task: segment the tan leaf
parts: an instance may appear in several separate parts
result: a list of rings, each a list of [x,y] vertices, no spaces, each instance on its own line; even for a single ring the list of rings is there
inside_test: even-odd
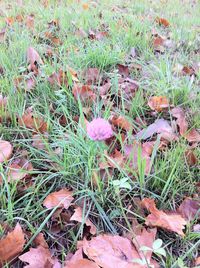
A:
[[[81,101],[85,102],[89,102],[89,103],[93,102],[96,98],[96,95],[95,94],[89,85],[85,85],[75,84],[72,91],[73,94],[75,99],[78,100],[80,98]]]
[[[149,107],[153,110],[157,111],[158,112],[163,111],[161,110],[165,109],[169,107],[169,102],[167,98],[168,97],[162,96],[154,96],[150,98],[149,97],[148,103]]]
[[[74,198],[72,197],[73,193],[74,192],[67,190],[69,189],[64,188],[64,189],[59,190],[61,191],[54,192],[48,195],[43,202],[43,204],[46,208],[50,209],[56,207],[56,206],[61,207],[65,207],[63,208],[68,209],[72,202]]]
[[[2,140],[0,140],[0,163],[2,163],[10,159],[11,156],[13,151],[13,148],[10,142]]]
[[[19,256],[19,259],[23,262],[28,263],[28,265],[25,265],[24,268],[37,268],[35,267],[41,268],[50,267],[56,267],[54,266],[57,262],[58,264],[57,260],[53,259],[49,250],[41,246],[36,247],[38,248],[30,248],[30,250],[26,253],[22,255]],[[58,265],[57,267],[59,267]]]
[[[11,182],[21,180],[28,176],[33,169],[31,162],[30,162],[25,158],[21,158],[14,160],[8,167],[7,178],[8,182]]]
[[[179,214],[178,213],[166,212],[157,209],[155,203],[153,199],[148,198],[144,198],[141,203],[151,214],[148,215],[145,220],[145,224],[149,226],[158,227],[166,229],[166,230],[175,232],[182,236],[184,236],[183,230],[185,227],[185,226],[187,223],[183,217]]]
[[[47,242],[45,241],[43,233],[39,233],[35,238],[33,241],[34,245],[37,247],[38,246],[42,246],[43,248],[47,248],[48,249],[49,248]]]
[[[194,218],[200,219],[200,199],[198,198],[195,199],[195,198],[186,197],[183,201],[179,207],[177,211],[187,220],[190,221],[196,219]]]
[[[78,221],[78,222],[86,224],[89,228],[90,226],[90,233],[94,235],[95,235],[97,231],[95,225],[88,219],[85,220],[85,219],[82,208],[80,207],[78,207],[76,208],[74,213],[70,219],[72,221]]]
[[[13,259],[19,254],[22,252],[25,242],[24,234],[21,227],[19,223],[18,222],[14,230],[9,233],[8,233],[6,237],[0,240],[0,264],[11,261]]]
[[[114,116],[116,115],[112,116],[110,119],[110,122],[115,126],[123,129],[127,131],[130,131],[132,127],[131,123],[123,116]]]

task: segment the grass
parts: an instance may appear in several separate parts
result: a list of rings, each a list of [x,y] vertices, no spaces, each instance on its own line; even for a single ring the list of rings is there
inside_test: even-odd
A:
[[[0,167],[4,182],[0,189],[0,219],[13,227],[18,220],[26,230],[30,231],[33,235],[27,246],[31,244],[35,236],[41,231],[45,234],[46,240],[51,247],[61,247],[59,257],[64,258],[66,254],[75,248],[76,242],[82,237],[82,231],[73,226],[62,226],[59,234],[53,232],[54,223],[50,219],[54,211],[48,211],[42,206],[42,202],[49,193],[64,187],[69,187],[73,189],[78,203],[84,204],[86,215],[90,215],[94,222],[98,227],[98,232],[122,233],[130,228],[127,218],[128,212],[141,222],[145,221],[137,211],[129,209],[135,198],[146,196],[156,198],[160,209],[175,209],[185,196],[192,196],[196,190],[195,185],[199,179],[197,168],[189,168],[183,155],[187,146],[184,138],[173,144],[165,151],[154,155],[153,173],[144,177],[144,168],[142,162],[139,174],[118,168],[111,177],[108,171],[105,175],[107,182],[100,178],[97,157],[105,158],[105,147],[86,138],[85,130],[72,120],[75,115],[83,115],[82,104],[75,101],[70,90],[64,86],[61,88],[53,87],[47,82],[47,78],[52,72],[68,66],[73,68],[80,74],[86,67],[97,67],[104,73],[111,77],[114,93],[117,89],[118,81],[115,70],[116,63],[125,63],[125,58],[131,47],[135,47],[140,55],[135,62],[142,66],[142,72],[131,74],[139,82],[140,88],[131,104],[131,109],[128,111],[122,107],[116,107],[117,113],[124,115],[131,121],[137,117],[145,118],[148,111],[147,98],[153,95],[164,95],[168,97],[172,105],[180,105],[189,111],[188,115],[191,127],[199,128],[200,124],[199,107],[200,102],[199,87],[199,74],[193,81],[188,77],[175,77],[173,70],[177,63],[189,65],[195,62],[200,62],[200,54],[193,51],[199,48],[198,32],[200,4],[195,1],[120,1],[99,1],[95,7],[89,3],[89,10],[84,10],[78,1],[50,1],[50,8],[44,8],[40,1],[26,1],[22,7],[18,6],[15,1],[9,2],[11,7],[7,10],[8,2],[4,1],[0,6],[7,17],[19,14],[35,14],[35,27],[33,35],[25,26],[20,26],[16,22],[7,33],[8,42],[0,45],[0,65],[5,71],[5,75],[0,78],[0,89],[2,94],[9,97],[8,110],[12,120],[8,123],[4,121],[0,126],[1,138],[9,141],[13,144],[15,153],[13,157],[18,158],[22,149],[28,151],[29,158],[34,167],[32,174],[33,184],[26,189],[21,191],[17,182],[7,183],[5,165]],[[33,46],[42,56],[45,51],[47,44],[42,38],[47,28],[47,23],[55,19],[59,19],[60,29],[59,34],[62,44],[53,48],[56,55],[52,61],[45,59],[42,69],[42,77],[33,91],[28,93],[21,89],[16,91],[13,84],[14,78],[18,77],[26,67],[26,51],[29,46]],[[167,259],[163,262],[162,267],[178,267],[177,262],[178,258],[182,258],[185,264],[190,266],[198,251],[200,235],[194,232],[188,228],[185,238],[181,239],[170,233],[159,231],[159,237],[164,241],[167,252]],[[32,146],[32,131],[19,126],[16,119],[16,115],[22,115],[25,109],[32,105],[34,112],[38,115],[43,116],[48,124],[50,142],[46,144],[46,150],[38,150]],[[151,31],[153,27],[162,35],[170,34],[178,49],[170,48],[163,54],[155,54],[151,45]],[[109,37],[99,41],[95,41],[78,37],[74,33],[78,27],[86,31],[90,29],[100,29],[109,28]],[[102,111],[102,102],[91,105],[92,115],[88,119],[96,116],[109,117],[111,113],[111,106]],[[124,189],[116,194],[112,181],[127,178],[132,190]],[[167,18],[171,24],[170,30],[166,30],[156,24],[154,20],[157,16]],[[59,124],[59,117],[64,114],[68,120],[66,128]],[[92,180],[95,172],[99,178],[96,188]],[[4,18],[0,19],[0,29],[5,25]],[[196,154],[200,156],[199,148],[196,148]],[[54,153],[56,148],[60,150],[59,154]],[[132,175],[137,179],[132,181]],[[118,143],[122,142],[118,136]],[[49,107],[53,107],[53,113]],[[130,133],[127,139],[131,139]]]

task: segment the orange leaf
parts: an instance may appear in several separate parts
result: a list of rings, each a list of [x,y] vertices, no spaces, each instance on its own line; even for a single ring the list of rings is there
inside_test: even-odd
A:
[[[26,253],[20,256],[19,257],[20,260],[29,264],[29,265],[23,267],[31,268],[41,267],[57,267],[53,265],[59,265],[59,262],[55,259],[53,259],[49,250],[40,246],[36,247],[38,248],[30,248],[30,250]],[[61,266],[56,266],[59,267]]]
[[[9,160],[12,154],[13,150],[13,148],[10,142],[2,140],[0,140],[0,163],[2,163],[6,161],[7,160]]]
[[[39,233],[35,238],[33,241],[34,245],[37,246],[42,246],[43,248],[47,248],[48,249],[49,248],[47,242],[45,241],[43,233]]]
[[[69,189],[64,188],[64,189],[59,190],[61,191],[54,192],[48,195],[43,202],[43,204],[46,208],[50,209],[56,207],[56,206],[61,207],[65,207],[63,208],[68,209],[72,202],[74,198],[72,197],[73,193],[74,192],[67,190]]]
[[[158,17],[157,16],[156,21],[159,25],[161,25],[165,27],[169,27],[170,24],[169,21],[164,18],[160,18]]]
[[[162,96],[154,96],[150,98],[149,99],[148,103],[149,107],[153,110],[156,110],[158,112],[162,111],[164,109],[169,107],[169,102],[167,98],[168,97]]]
[[[24,234],[21,227],[19,223],[18,222],[14,230],[9,233],[8,233],[6,237],[0,240],[0,264],[4,265],[3,264],[3,263],[8,262],[15,258],[18,254],[22,252],[23,248],[25,243]]]
[[[25,23],[27,27],[28,28],[32,30],[34,29],[35,16],[32,14],[30,16],[29,14],[26,18],[26,22]]]
[[[83,3],[82,6],[84,10],[88,10],[89,9],[89,5],[87,3]]]
[[[187,223],[183,217],[179,214],[177,213],[165,212],[161,210],[158,210],[156,207],[154,200],[149,198],[144,198],[141,203],[151,214],[146,217],[146,219],[145,224],[149,226],[158,227],[166,229],[166,230],[175,232],[182,236],[184,236],[183,229],[186,227],[184,227]]]
[[[124,117],[122,116],[112,116],[110,120],[113,125],[117,127],[121,128],[127,131],[130,131],[132,127],[131,123]]]
[[[74,213],[70,219],[72,221],[77,221],[81,223],[83,222],[84,223],[89,227],[90,227],[90,233],[94,235],[95,235],[97,231],[95,225],[88,219],[85,220],[84,217],[83,211],[81,207],[78,207],[76,208]]]

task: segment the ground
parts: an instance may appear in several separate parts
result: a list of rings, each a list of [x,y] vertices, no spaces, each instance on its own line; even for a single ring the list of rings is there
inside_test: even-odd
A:
[[[66,188],[73,192],[75,205],[82,207],[86,216],[95,224],[98,234],[109,233],[123,235],[130,231],[133,217],[144,227],[147,213],[138,204],[144,198],[153,198],[159,210],[175,211],[185,197],[198,197],[199,167],[198,162],[200,151],[196,142],[189,142],[176,127],[178,138],[169,142],[159,151],[160,136],[148,137],[145,141],[153,141],[153,152],[151,156],[151,171],[145,172],[145,161],[141,161],[141,151],[137,159],[137,171],[126,162],[123,166],[119,160],[114,167],[108,161],[115,149],[123,153],[125,144],[132,144],[137,140],[136,133],[153,123],[156,119],[163,118],[173,126],[177,120],[170,112],[175,106],[183,109],[190,130],[200,128],[199,108],[200,104],[200,74],[199,70],[200,56],[200,3],[196,1],[144,1],[35,1],[0,1],[0,29],[6,28],[5,33],[0,33],[0,91],[3,97],[7,97],[6,105],[1,104],[1,139],[9,141],[13,148],[12,156],[1,164],[0,207],[1,235],[15,227],[18,221],[26,233],[27,241],[24,252],[28,250],[37,234],[42,232],[50,249],[59,260],[64,260],[67,254],[75,251],[77,243],[84,236],[83,225],[68,222],[74,208],[65,211],[66,222],[60,216],[52,218],[57,208],[49,209],[44,206],[44,200],[50,193]],[[166,257],[155,257],[162,267],[193,267],[198,254],[200,233],[192,227],[198,223],[196,219],[187,225],[184,237],[158,227],[157,238],[162,239]],[[109,120],[115,132],[115,142],[94,141],[87,136],[86,124],[99,117]],[[74,88],[79,82],[86,85],[87,68],[97,68],[101,76],[92,69],[92,79],[87,84],[94,84],[95,98],[87,92],[80,97],[75,97]],[[137,88],[129,100],[120,93],[119,80],[127,76],[127,69],[129,78],[134,80]],[[165,96],[169,102],[166,109],[151,109],[148,103],[152,96]],[[8,180],[10,165],[14,163],[18,173],[20,167],[25,168],[25,175]],[[30,47],[36,49],[43,62],[31,55],[27,63],[27,51]],[[96,93],[109,81],[111,85],[109,96]],[[117,117],[121,116],[128,121],[128,127],[114,122],[113,116]],[[186,152],[192,150],[194,162],[188,161]],[[51,74],[63,70],[62,75],[55,77]],[[16,260],[16,267],[23,267],[22,261]],[[27,112],[30,116],[26,121],[23,116]],[[44,130],[38,129],[38,124],[43,124]],[[110,166],[102,169],[101,164]],[[158,21],[161,17],[168,21]]]

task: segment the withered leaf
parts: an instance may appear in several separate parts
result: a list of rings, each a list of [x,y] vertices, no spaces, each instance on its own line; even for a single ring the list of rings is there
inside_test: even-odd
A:
[[[33,169],[33,167],[30,161],[29,161],[25,158],[20,158],[15,160],[10,164],[8,166],[7,178],[8,182],[11,182],[21,180],[27,177]]]
[[[177,211],[187,220],[190,221],[196,218],[200,219],[200,200],[199,198],[193,199],[189,197],[186,197],[183,201],[179,207]]]
[[[10,159],[11,156],[13,151],[13,147],[10,142],[2,140],[0,140],[0,163],[2,163]]]
[[[74,198],[72,197],[73,193],[74,192],[67,190],[69,189],[64,188],[59,191],[53,192],[48,195],[43,202],[43,204],[46,208],[50,209],[56,207],[56,206],[61,207],[65,207],[63,208],[68,209],[72,202]]]
[[[43,64],[43,62],[40,56],[36,50],[32,47],[29,47],[27,50],[27,59],[28,63],[32,64],[30,65],[35,65],[36,63],[39,64]]]
[[[169,107],[169,102],[167,98],[168,97],[162,96],[152,96],[154,97],[150,97],[148,101],[148,104],[151,109],[156,111],[159,112]]]
[[[169,27],[170,24],[168,20],[164,18],[160,18],[158,17],[157,16],[156,21],[159,25],[161,25],[165,27]]]
[[[70,219],[72,221],[77,221],[81,223],[84,222],[89,228],[90,226],[90,233],[94,235],[95,235],[97,231],[95,225],[88,219],[85,220],[84,217],[83,211],[81,207],[78,207],[76,208],[74,213]]]
[[[6,237],[0,240],[0,264],[2,264],[2,265],[6,262],[8,262],[15,258],[16,256],[22,252],[25,242],[24,234],[22,229],[19,223],[18,222],[14,230],[9,233],[8,233]]]
[[[91,88],[90,85],[83,85],[75,84],[72,91],[73,94],[75,99],[78,100],[80,98],[81,101],[86,102],[90,102],[90,103],[94,101],[96,99],[96,95],[95,94]]]
[[[53,259],[49,250],[41,246],[36,247],[38,248],[30,248],[30,250],[22,255],[19,256],[19,259],[23,262],[30,264],[23,267],[30,268],[34,268],[39,267],[43,268],[48,267],[55,267],[56,262],[58,266],[56,267],[61,267],[56,259]]]
[[[157,209],[155,203],[153,199],[148,198],[144,198],[141,203],[151,214],[148,215],[145,220],[145,224],[149,226],[158,227],[163,228],[169,231],[175,232],[180,235],[183,236],[184,236],[183,230],[185,227],[185,226],[187,223],[183,217],[179,214],[178,213],[166,212]]]
[[[131,123],[123,116],[119,115],[121,116],[114,116],[116,115],[112,116],[110,119],[110,122],[115,126],[123,129],[127,131],[130,131],[132,127]]]

